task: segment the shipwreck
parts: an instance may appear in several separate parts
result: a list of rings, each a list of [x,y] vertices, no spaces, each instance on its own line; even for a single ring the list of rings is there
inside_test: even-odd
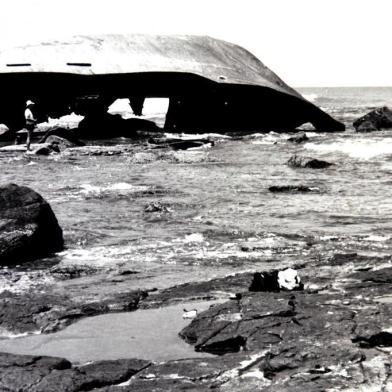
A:
[[[305,123],[310,123],[319,131],[343,131],[345,126],[307,100],[290,87],[253,55],[242,47],[224,41],[202,36],[103,35],[99,36],[76,36],[64,41],[59,40],[9,49],[0,52],[0,81],[2,88],[0,111],[0,123],[4,123],[11,129],[21,129],[24,125],[23,113],[26,99],[31,99],[38,103],[39,113],[55,118],[74,112],[96,121],[92,124],[101,124],[109,106],[118,98],[129,98],[132,109],[137,116],[142,114],[144,99],[154,97],[169,98],[169,105],[164,127],[164,131],[189,132],[219,132],[236,131],[241,132],[256,131],[260,132],[292,130]]]

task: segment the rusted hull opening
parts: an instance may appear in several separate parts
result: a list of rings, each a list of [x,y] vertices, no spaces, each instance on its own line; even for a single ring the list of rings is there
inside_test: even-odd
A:
[[[2,93],[0,100],[0,123],[4,123],[15,130],[23,127],[23,112],[26,99],[33,99],[37,104],[38,112],[42,120],[47,116],[56,118],[74,111],[95,120],[90,123],[91,128],[103,122],[102,118],[107,116],[107,109],[117,98],[129,98],[135,114],[142,114],[143,100],[147,97],[166,97],[170,99],[170,103],[164,130],[180,132],[228,132],[233,131],[248,132],[257,130],[261,132],[276,131],[289,131],[306,122],[311,122],[317,130],[330,131],[342,130],[341,124],[306,100],[265,87],[247,85],[218,83],[193,74],[173,72],[152,72],[128,74],[84,75],[55,73],[36,73],[0,74],[0,82]]]

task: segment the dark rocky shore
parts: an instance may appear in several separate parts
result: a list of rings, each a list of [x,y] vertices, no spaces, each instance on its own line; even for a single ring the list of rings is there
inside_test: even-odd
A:
[[[179,337],[193,347],[195,352],[213,354],[204,358],[192,358],[154,362],[147,358],[134,358],[132,351],[126,359],[94,361],[86,364],[72,363],[64,358],[0,353],[0,391],[11,392],[150,391],[264,391],[268,392],[323,391],[392,391],[392,293],[392,259],[390,255],[373,256],[360,253],[335,253],[329,257],[319,257],[316,249],[312,258],[305,261],[300,258],[291,267],[297,273],[295,289],[289,289],[278,279],[280,271],[274,269],[239,273],[220,278],[190,282],[169,287],[134,287],[139,271],[127,270],[117,266],[110,270],[52,264],[31,273],[38,283],[26,291],[3,291],[0,295],[0,326],[3,336],[35,333],[48,334],[61,330],[83,318],[117,312],[135,312],[203,301],[217,301],[207,310],[196,314],[185,328],[178,330]],[[1,207],[0,212],[0,262],[7,266],[18,260],[34,266],[33,260],[47,256],[64,248],[62,232],[49,205],[40,195],[28,188],[11,185],[0,188]],[[143,163],[161,159],[174,159],[173,150],[205,147],[206,141],[196,140],[186,143],[151,140],[149,148],[97,147],[95,154],[128,154],[133,163]],[[334,163],[322,161],[305,156],[294,155],[287,163],[295,170],[308,169],[329,170]],[[316,186],[300,185],[277,185],[267,188],[272,194],[321,193]],[[168,214],[171,208],[158,201],[146,205],[144,212],[150,214]],[[74,147],[82,152],[84,147],[76,147],[54,138],[65,156],[72,156]],[[4,274],[9,282],[17,282],[22,276],[20,270],[9,268]],[[304,241],[310,250],[315,245],[310,234]],[[240,252],[250,252],[254,249],[245,243]],[[307,140],[301,137],[287,142],[301,143]],[[50,281],[39,283],[40,273]],[[94,150],[86,149],[86,154],[94,154]],[[370,116],[363,120],[368,125]],[[383,109],[380,115],[388,116]]]
[[[391,357],[392,337],[390,322],[392,315],[392,299],[390,293],[392,274],[389,258],[371,258],[353,254],[338,254],[328,260],[317,260],[305,267],[298,265],[297,270],[305,287],[299,291],[279,291],[249,292],[254,274],[246,273],[208,281],[184,284],[165,289],[141,293],[128,290],[108,298],[106,294],[126,287],[131,275],[120,273],[109,282],[102,283],[95,299],[91,299],[91,290],[74,287],[74,293],[84,291],[85,295],[78,298],[62,295],[53,288],[46,294],[11,296],[1,298],[1,326],[15,332],[39,330],[43,333],[51,332],[83,317],[111,311],[125,311],[168,306],[172,304],[214,299],[227,300],[197,315],[180,333],[181,337],[194,346],[195,350],[213,353],[216,357],[179,360],[157,363],[140,359],[95,362],[85,366],[74,366],[64,359],[1,354],[1,387],[6,391],[88,391],[100,387],[105,391],[170,390],[204,390],[241,391],[245,390],[286,391],[358,390],[365,388],[388,391],[391,386]],[[121,282],[119,286],[112,285],[114,281]]]

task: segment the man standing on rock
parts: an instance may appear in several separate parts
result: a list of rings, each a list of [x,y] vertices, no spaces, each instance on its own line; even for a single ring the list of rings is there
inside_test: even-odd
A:
[[[35,103],[31,100],[27,100],[26,105],[26,109],[24,113],[26,124],[27,135],[26,144],[27,151],[31,150],[30,146],[31,142],[32,134],[36,126],[37,122],[37,120],[33,112]]]

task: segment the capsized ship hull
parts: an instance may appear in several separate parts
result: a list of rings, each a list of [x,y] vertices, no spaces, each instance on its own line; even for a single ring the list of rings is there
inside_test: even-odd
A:
[[[64,41],[55,41],[4,50],[0,54],[0,81],[2,88],[0,111],[0,122],[15,128],[22,125],[25,99],[37,100],[41,112],[52,117],[58,117],[73,111],[90,116],[104,112],[112,102],[119,98],[129,98],[136,108],[148,97],[166,97],[170,99],[165,129],[185,132],[234,131],[282,131],[295,128],[304,123],[311,122],[318,131],[341,131],[344,126],[307,100],[286,84],[259,60],[245,49],[227,42],[203,36],[105,35],[99,36],[76,36]],[[80,97],[92,97],[80,105]]]

